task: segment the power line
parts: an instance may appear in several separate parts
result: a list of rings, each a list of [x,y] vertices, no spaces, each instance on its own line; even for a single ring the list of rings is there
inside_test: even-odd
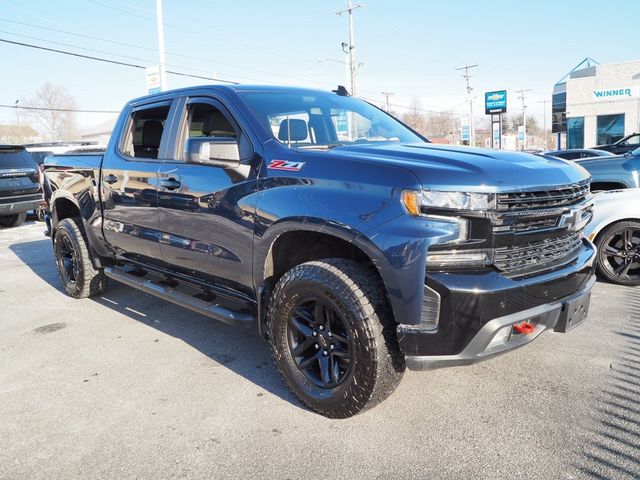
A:
[[[113,60],[87,55],[56,49],[26,43],[22,42],[18,42],[6,39],[0,38],[0,42],[26,47],[46,51],[92,60],[107,63],[139,69],[145,69],[145,66]],[[185,72],[171,71],[167,70],[167,73],[179,76],[187,77],[232,84],[237,84],[238,82],[227,80],[184,73]]]
[[[265,49],[259,48],[254,45],[248,45],[228,40],[224,38],[211,35],[170,23],[164,22],[164,25],[171,28],[214,40],[239,47],[261,52],[267,54],[305,63],[316,63],[308,59],[303,59],[272,51]],[[88,0],[92,3],[136,17],[148,21],[155,22],[155,20],[143,15],[138,14],[122,8],[117,7],[95,0]]]
[[[215,66],[219,65],[252,72],[270,75],[277,77],[286,78],[328,86],[336,86],[332,83],[326,82],[262,70],[244,66],[215,61],[205,58],[168,51],[166,53],[172,56],[204,62]],[[151,48],[119,41],[112,40],[97,36],[81,34],[64,30],[46,27],[29,23],[21,22],[0,18],[0,22],[5,22],[58,33],[119,45],[157,53],[158,49]],[[92,52],[101,53],[134,60],[155,63],[147,59],[118,54],[90,48],[76,46],[71,44],[49,40],[27,35],[3,31],[0,32],[16,36],[79,49]],[[205,70],[172,64],[168,64],[174,67],[187,70],[204,72]],[[239,77],[247,80],[256,81],[249,78],[243,77]]]
[[[117,114],[121,112],[113,110],[96,110],[74,109],[54,108],[36,107],[32,107],[13,105],[0,104],[0,108],[5,108],[26,110],[47,111],[63,112],[86,113],[108,113]]]

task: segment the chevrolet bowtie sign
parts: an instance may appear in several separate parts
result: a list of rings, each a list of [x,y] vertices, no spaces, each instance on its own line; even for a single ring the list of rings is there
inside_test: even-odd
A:
[[[485,115],[494,114],[505,113],[507,110],[507,93],[506,89],[501,91],[494,91],[485,93]]]

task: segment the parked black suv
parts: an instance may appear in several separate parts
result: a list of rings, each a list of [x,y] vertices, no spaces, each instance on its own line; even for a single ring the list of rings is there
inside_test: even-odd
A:
[[[632,151],[636,149],[640,146],[640,133],[634,133],[621,139],[616,142],[609,144],[605,144],[593,147],[594,149],[606,151],[616,154],[623,154]]]
[[[24,222],[28,211],[38,209],[43,199],[38,167],[33,159],[23,146],[15,145],[0,145],[0,227],[14,227]]]

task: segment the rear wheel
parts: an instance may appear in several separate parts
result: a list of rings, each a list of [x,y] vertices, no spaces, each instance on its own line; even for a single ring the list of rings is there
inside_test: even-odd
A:
[[[374,271],[353,261],[341,259],[327,259],[298,265],[290,270],[278,281],[271,298],[268,316],[270,341],[274,358],[281,375],[294,394],[311,409],[331,418],[346,418],[372,407],[386,399],[396,389],[404,370],[404,359],[400,352],[395,334],[395,326],[381,281]]]
[[[598,273],[611,282],[626,285],[640,285],[640,221],[622,221],[609,226],[601,232],[595,242],[598,249],[598,260],[597,265]]]
[[[55,229],[53,245],[57,269],[66,291],[73,298],[86,298],[103,292],[107,283],[107,278],[102,271],[94,268],[86,241],[77,219],[69,218],[60,221]]]
[[[0,226],[6,228],[15,227],[20,225],[25,222],[26,218],[26,212],[24,213],[17,214],[6,216],[0,217]]]

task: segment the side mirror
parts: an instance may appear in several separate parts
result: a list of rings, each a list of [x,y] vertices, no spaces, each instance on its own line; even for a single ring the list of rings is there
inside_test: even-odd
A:
[[[195,138],[187,140],[187,162],[229,168],[240,167],[240,156],[238,143],[235,138],[221,138],[213,140],[210,138]]]

